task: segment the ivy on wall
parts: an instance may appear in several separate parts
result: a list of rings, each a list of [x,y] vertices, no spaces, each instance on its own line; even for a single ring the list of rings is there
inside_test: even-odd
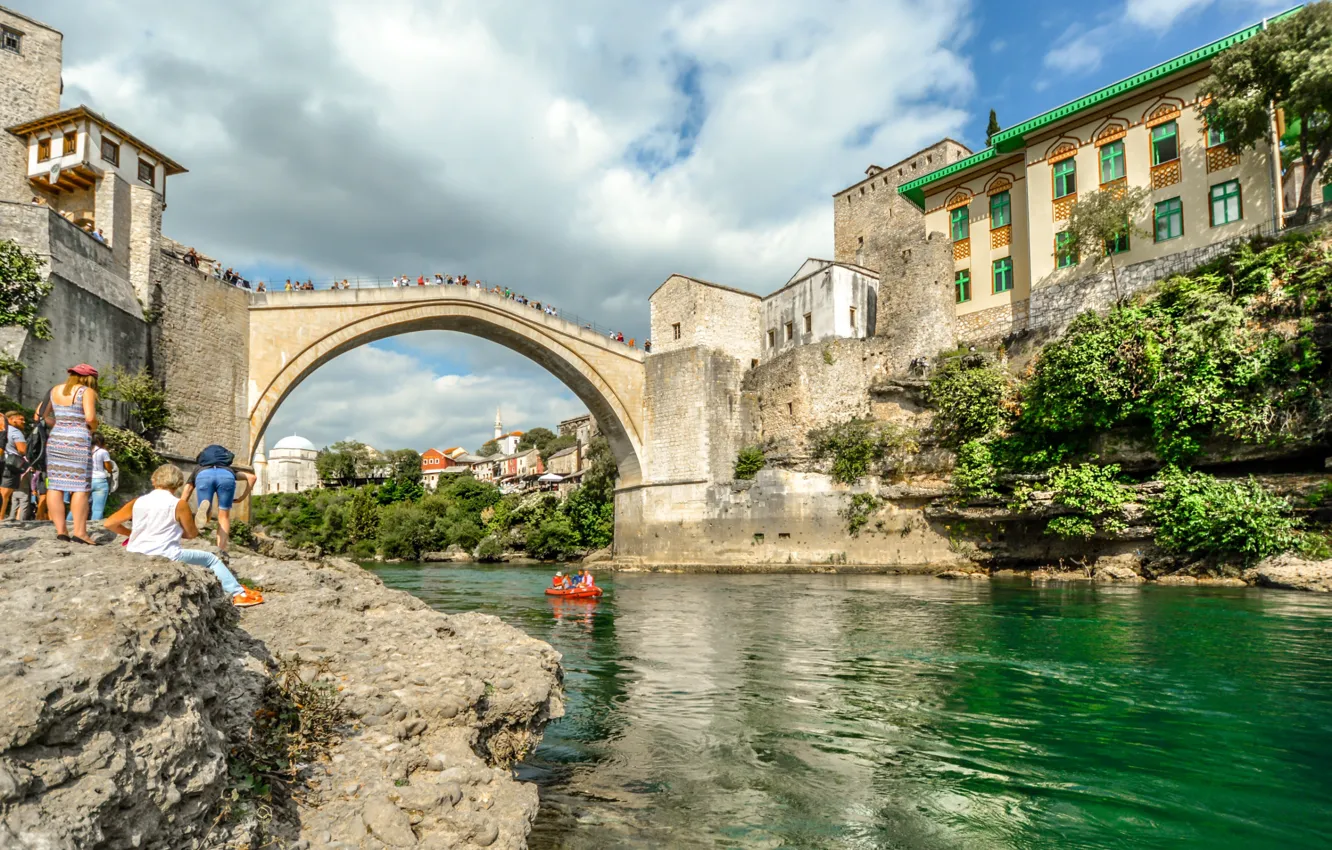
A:
[[[52,338],[52,331],[48,320],[39,315],[42,302],[51,291],[52,283],[41,276],[42,261],[38,256],[25,251],[12,240],[0,240],[0,326],[19,326],[27,329],[39,339],[48,340]]]

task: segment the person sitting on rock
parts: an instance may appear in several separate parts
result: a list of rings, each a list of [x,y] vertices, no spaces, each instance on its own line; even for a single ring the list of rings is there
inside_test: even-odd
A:
[[[209,568],[219,579],[223,590],[237,607],[250,607],[264,603],[264,598],[256,591],[244,588],[218,556],[206,551],[183,549],[179,542],[183,539],[194,539],[200,536],[187,502],[177,495],[185,482],[184,474],[170,463],[156,468],[152,476],[153,491],[126,504],[104,522],[104,527],[119,535],[128,536],[127,550],[144,555],[165,557],[171,560]],[[132,523],[132,529],[125,526],[126,521]]]

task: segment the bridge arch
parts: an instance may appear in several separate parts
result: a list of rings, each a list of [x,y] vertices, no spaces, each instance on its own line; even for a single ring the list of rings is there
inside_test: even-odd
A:
[[[645,376],[642,353],[576,324],[472,287],[438,287],[255,294],[250,305],[249,396],[250,454],[283,400],[308,376],[338,355],[380,339],[422,330],[448,330],[466,333],[496,342],[535,361],[567,386],[596,418],[618,463],[621,486],[640,484],[644,476],[643,395]]]

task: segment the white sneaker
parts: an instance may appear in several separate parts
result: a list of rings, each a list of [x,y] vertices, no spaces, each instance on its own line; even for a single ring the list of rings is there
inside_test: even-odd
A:
[[[202,530],[206,525],[208,521],[211,504],[210,500],[202,500],[197,506],[194,517],[197,529]]]

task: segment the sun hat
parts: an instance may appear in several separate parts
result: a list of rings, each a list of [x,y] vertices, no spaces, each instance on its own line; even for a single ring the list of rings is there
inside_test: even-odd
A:
[[[93,367],[85,363],[81,363],[66,370],[71,374],[82,376],[98,377],[98,371]]]

